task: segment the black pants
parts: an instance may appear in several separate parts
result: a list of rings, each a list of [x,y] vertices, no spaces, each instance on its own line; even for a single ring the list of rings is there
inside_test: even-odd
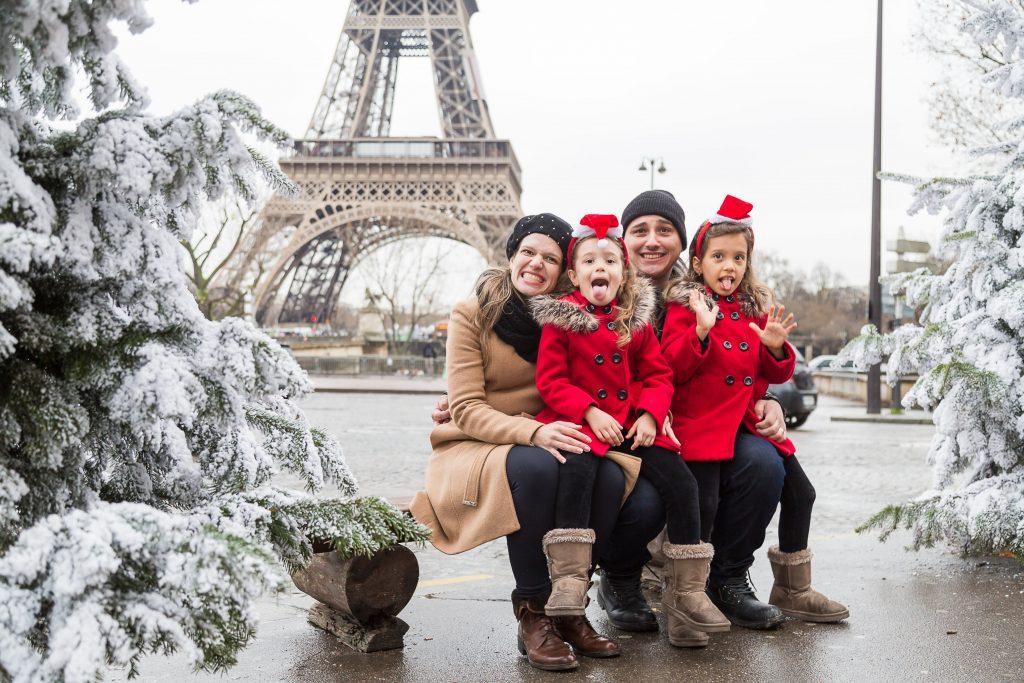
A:
[[[622,452],[636,455],[641,458],[640,477],[647,479],[656,489],[664,505],[669,542],[676,544],[693,544],[699,541],[700,532],[697,482],[678,454],[656,446],[642,447],[630,452],[631,439],[615,448]],[[558,485],[555,524],[557,528],[591,528],[591,510],[604,505],[619,506],[620,499],[602,501],[594,492],[594,483],[598,466],[606,459],[590,453],[575,454],[562,452],[567,461],[560,469]]]
[[[515,446],[509,451],[506,463],[506,471],[520,529],[506,537],[511,568],[515,579],[517,594],[523,597],[542,595],[550,589],[548,570],[542,544],[543,535],[555,527],[555,503],[561,465],[544,449],[525,446]],[[593,557],[598,559],[608,553],[619,513],[619,505],[625,489],[625,476],[617,464],[601,457],[593,486],[595,504],[589,511],[589,527],[595,530],[596,538]],[[633,523],[644,527],[662,524],[657,508],[632,506]],[[631,507],[627,504],[623,510]]]
[[[793,552],[807,548],[812,508],[815,498],[815,491],[795,456],[782,457],[770,443],[742,430],[737,436],[734,460],[699,462],[687,462],[696,479],[700,493],[701,539],[712,540],[717,550],[712,572],[717,568],[726,576],[742,575],[753,561],[753,552],[763,544],[766,528],[774,513],[777,499],[781,504],[779,531],[780,551]],[[757,482],[759,471],[764,477]]]

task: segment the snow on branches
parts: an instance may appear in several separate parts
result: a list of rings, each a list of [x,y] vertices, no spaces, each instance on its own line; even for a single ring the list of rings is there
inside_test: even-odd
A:
[[[906,407],[916,404],[933,408],[936,431],[927,457],[934,468],[933,488],[907,504],[887,507],[862,527],[880,529],[883,539],[900,526],[912,529],[915,548],[949,541],[965,554],[1010,552],[1024,558],[1024,210],[1024,120],[989,122],[1012,138],[1012,143],[975,150],[977,155],[993,157],[995,173],[967,178],[918,181],[912,212],[924,209],[932,213],[945,212],[940,252],[951,264],[945,272],[935,275],[925,269],[889,278],[890,288],[920,310],[920,325],[906,325],[885,336],[870,327],[843,352],[865,366],[888,356],[888,380],[894,384],[898,376],[916,372],[920,378],[903,399]],[[990,99],[1013,101],[1017,110],[1024,95],[1024,10],[1016,3],[961,0],[967,18],[961,29],[988,54],[999,54],[1006,63],[983,74]]]
[[[252,149],[247,138],[281,144],[287,138],[247,99],[232,92],[217,92],[170,116],[147,115],[145,94],[113,52],[116,42],[108,26],[117,19],[136,32],[150,25],[140,0],[0,0],[0,350],[0,679],[18,681],[92,681],[110,665],[135,667],[144,653],[184,651],[198,668],[228,667],[254,632],[253,599],[281,585],[281,564],[292,570],[309,560],[315,543],[331,543],[344,554],[371,553],[394,542],[423,540],[428,532],[380,499],[360,499],[336,439],[308,424],[295,402],[311,390],[307,379],[290,355],[259,331],[237,318],[211,323],[199,311],[185,283],[178,241],[190,237],[204,203],[228,193],[251,199],[265,182],[284,190],[291,184],[275,165]],[[272,476],[282,468],[299,474],[311,493],[333,484],[343,497],[331,501],[273,487]],[[70,94],[75,72],[85,73],[89,98],[98,115],[81,121]]]

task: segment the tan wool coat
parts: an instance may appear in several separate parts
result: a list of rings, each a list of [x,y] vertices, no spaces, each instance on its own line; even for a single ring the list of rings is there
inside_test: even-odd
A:
[[[448,394],[452,420],[433,429],[430,436],[432,452],[426,471],[425,490],[417,493],[409,506],[414,517],[432,531],[432,543],[441,551],[452,555],[519,530],[519,526],[505,469],[507,454],[513,445],[530,445],[534,433],[543,425],[532,418],[543,406],[535,385],[536,365],[526,361],[491,331],[486,338],[488,357],[485,365],[476,320],[479,307],[475,296],[459,302],[453,310],[448,329],[447,354]],[[608,457],[621,466],[626,477],[626,496],[631,491],[639,472],[640,460],[636,457],[610,451]]]

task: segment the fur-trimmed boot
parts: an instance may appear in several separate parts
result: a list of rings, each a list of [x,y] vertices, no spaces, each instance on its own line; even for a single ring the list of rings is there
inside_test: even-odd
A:
[[[665,542],[663,549],[667,560],[665,582],[661,603],[666,614],[670,644],[683,647],[701,646],[707,643],[698,643],[700,639],[693,635],[694,630],[704,633],[730,631],[730,623],[712,602],[705,592],[706,584],[710,569],[710,562],[713,556],[713,545],[706,543],[681,545]]]
[[[549,574],[552,586],[552,591],[545,607],[546,614],[550,616],[581,616],[585,614],[592,550],[595,539],[595,530],[584,528],[560,528],[549,531],[543,538],[543,548],[548,560]]]
[[[789,553],[781,552],[778,546],[772,546],[767,553],[775,579],[768,602],[778,607],[785,615],[809,622],[829,623],[838,622],[849,617],[849,610],[843,605],[823,595],[811,587],[811,562],[812,554],[810,549]]]

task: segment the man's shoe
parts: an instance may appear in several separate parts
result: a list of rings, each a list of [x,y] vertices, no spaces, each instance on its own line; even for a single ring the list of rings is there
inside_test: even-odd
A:
[[[658,625],[656,617],[644,598],[640,585],[640,572],[623,577],[610,577],[604,572],[598,586],[597,599],[599,606],[607,612],[608,619],[613,626],[621,630],[637,632],[658,631]]]
[[[708,595],[721,612],[735,625],[747,628],[761,630],[776,628],[785,620],[785,616],[778,607],[758,600],[746,575],[738,577],[732,577],[715,581],[709,584],[707,591]]]

